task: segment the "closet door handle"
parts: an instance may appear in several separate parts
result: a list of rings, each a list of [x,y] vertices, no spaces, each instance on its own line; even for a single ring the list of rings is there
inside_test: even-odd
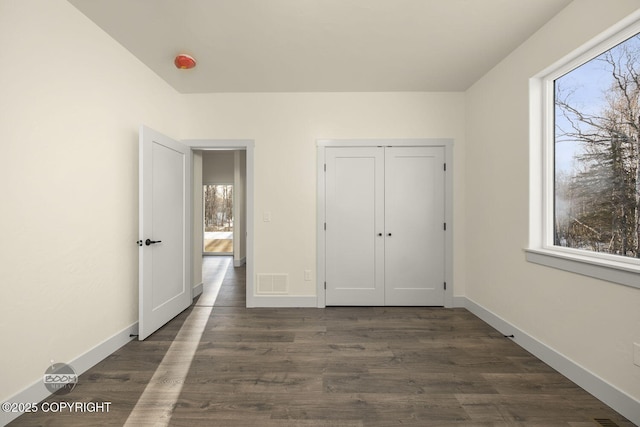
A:
[[[383,234],[382,233],[378,233],[378,236],[383,236]]]
[[[390,233],[389,233],[386,235],[390,237],[393,235]]]

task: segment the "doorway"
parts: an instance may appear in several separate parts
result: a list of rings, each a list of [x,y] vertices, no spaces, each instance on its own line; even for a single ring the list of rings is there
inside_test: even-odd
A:
[[[234,249],[233,245],[234,241],[233,237],[234,225],[234,188],[233,184],[204,184],[202,196],[203,198],[203,227],[204,231],[203,242],[203,251],[204,255],[233,255]]]
[[[193,163],[192,203],[193,207],[192,229],[193,242],[191,256],[193,267],[192,271],[194,287],[193,292],[194,297],[202,293],[203,285],[203,262],[205,229],[204,210],[204,184],[220,185],[232,185],[232,208],[231,222],[226,221],[226,225],[231,231],[232,248],[231,252],[233,267],[240,267],[245,266],[246,274],[246,307],[255,307],[254,294],[254,214],[253,210],[254,188],[253,182],[254,170],[254,140],[183,140],[182,142],[191,148]],[[204,167],[210,154],[217,157],[226,155],[230,158],[212,168]],[[218,179],[208,173],[220,173],[223,167],[230,168],[233,178]]]

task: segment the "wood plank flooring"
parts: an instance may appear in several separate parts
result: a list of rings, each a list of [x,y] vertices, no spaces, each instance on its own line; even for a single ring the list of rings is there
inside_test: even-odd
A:
[[[159,379],[182,388],[166,423],[172,426],[298,426],[302,427],[329,426],[359,427],[366,426],[552,426],[591,427],[598,426],[594,419],[608,419],[620,426],[634,425],[464,309],[365,307],[278,309],[244,309],[244,270],[229,267],[218,292],[218,296],[184,378],[173,378],[169,371]],[[77,387],[67,396],[52,396],[48,401],[112,402],[109,413],[39,413],[22,415],[11,426],[119,426],[124,424],[187,318],[192,312],[204,308],[197,303],[143,342],[133,341],[81,376]],[[147,425],[154,425],[151,415]]]
[[[233,253],[233,239],[204,239],[204,251],[214,253]]]
[[[237,307],[242,308],[246,307],[246,270],[245,266],[237,268],[233,268],[232,260],[230,266],[227,270],[221,285],[219,292],[215,301],[214,307]],[[212,267],[205,265],[203,271],[204,273],[203,278],[206,284],[207,276],[207,268],[211,269]],[[213,265],[215,260],[210,260],[209,263]]]

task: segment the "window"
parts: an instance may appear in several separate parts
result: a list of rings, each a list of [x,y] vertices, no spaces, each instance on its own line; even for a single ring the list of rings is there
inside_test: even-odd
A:
[[[554,81],[554,245],[595,252],[638,258],[640,254],[639,248],[640,220],[638,213],[640,191],[638,178],[638,146],[640,130],[640,35],[635,35]]]
[[[531,80],[531,201],[530,246],[527,252],[527,260],[640,288],[640,33],[640,26],[636,23],[615,29]]]
[[[229,185],[203,184],[203,230],[204,228],[203,251],[206,254],[233,254],[233,225],[234,221],[233,206],[233,185]]]

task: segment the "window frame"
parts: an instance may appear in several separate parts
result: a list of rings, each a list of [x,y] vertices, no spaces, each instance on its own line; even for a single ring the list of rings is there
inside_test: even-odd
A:
[[[527,261],[624,285],[640,288],[640,259],[556,246],[553,239],[555,186],[555,166],[554,162],[555,148],[555,101],[554,84],[555,80],[640,32],[640,10],[639,10],[531,78],[529,82],[529,104],[530,182],[529,205],[529,243],[525,251]]]

